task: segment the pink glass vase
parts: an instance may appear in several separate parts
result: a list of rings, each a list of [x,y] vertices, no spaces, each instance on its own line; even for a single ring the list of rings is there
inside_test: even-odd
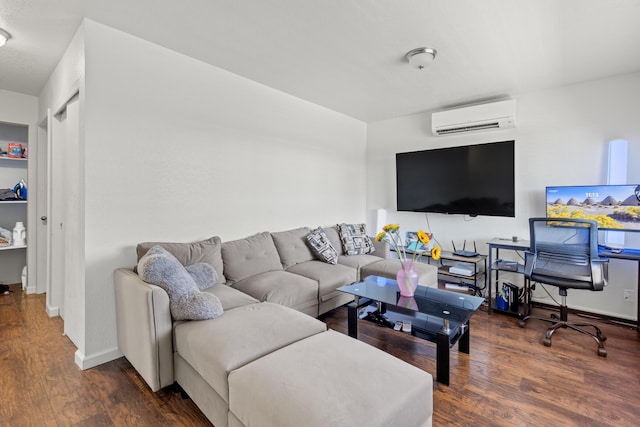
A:
[[[397,305],[400,307],[406,308],[414,311],[418,311],[418,306],[416,301],[414,297],[409,297],[401,296],[398,300]]]
[[[413,261],[402,262],[402,267],[397,273],[396,277],[401,296],[404,297],[413,297],[416,289],[418,285],[418,275],[413,268]]]

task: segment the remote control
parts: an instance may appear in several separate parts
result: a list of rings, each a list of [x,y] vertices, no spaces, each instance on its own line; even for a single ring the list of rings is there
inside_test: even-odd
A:
[[[402,331],[405,332],[411,332],[411,321],[403,321],[402,324]]]

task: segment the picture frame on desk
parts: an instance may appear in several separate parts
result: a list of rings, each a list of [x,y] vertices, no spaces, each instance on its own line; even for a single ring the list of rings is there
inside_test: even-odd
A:
[[[406,250],[411,252],[422,251],[424,248],[423,244],[418,241],[418,233],[415,231],[407,231],[405,234],[405,246]]]

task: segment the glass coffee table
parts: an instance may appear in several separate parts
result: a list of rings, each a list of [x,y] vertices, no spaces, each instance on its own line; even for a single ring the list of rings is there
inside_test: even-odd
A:
[[[436,343],[437,353],[436,381],[449,386],[450,350],[457,342],[459,351],[469,354],[470,338],[469,320],[484,301],[483,298],[422,286],[418,286],[413,297],[401,297],[396,280],[375,276],[368,276],[363,281],[346,286],[338,287],[339,291],[354,295],[354,302],[348,304],[348,334],[356,339],[358,335],[358,320],[361,314],[383,326],[393,327],[396,321],[411,321],[411,335]]]

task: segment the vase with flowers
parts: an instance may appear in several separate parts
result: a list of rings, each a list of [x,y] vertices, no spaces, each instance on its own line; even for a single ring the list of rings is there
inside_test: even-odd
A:
[[[417,233],[418,242],[422,245],[416,245],[411,251],[411,256],[409,256],[408,246],[399,233],[400,226],[397,224],[387,224],[375,238],[376,241],[387,241],[392,247],[397,254],[401,264],[401,269],[397,272],[396,277],[401,296],[406,297],[412,297],[418,285],[418,275],[414,268],[414,264],[423,254],[428,253],[435,260],[439,260],[441,253],[441,247],[432,244],[432,234],[419,230]]]

